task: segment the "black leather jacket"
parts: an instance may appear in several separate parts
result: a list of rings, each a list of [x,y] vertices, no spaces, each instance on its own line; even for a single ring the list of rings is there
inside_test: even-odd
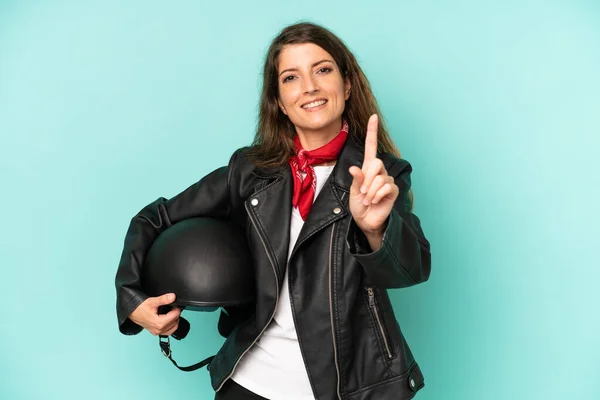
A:
[[[408,197],[412,167],[408,162],[388,154],[379,154],[389,174],[394,177],[400,193],[388,220],[381,248],[372,253],[366,239],[354,222],[348,208],[349,191],[352,179],[347,169],[353,165],[361,166],[365,145],[349,137],[329,178],[318,196],[304,225],[288,263],[287,259],[293,182],[289,167],[258,170],[246,159],[245,148],[235,151],[227,166],[219,168],[171,199],[160,198],[142,209],[132,220],[126,235],[124,248],[116,276],[118,324],[123,334],[137,334],[143,329],[126,317],[147,297],[140,289],[140,275],[146,251],[159,233],[180,220],[196,216],[209,216],[236,221],[245,230],[254,259],[257,282],[257,299],[255,307],[244,312],[221,313],[220,331],[227,339],[208,367],[213,388],[218,391],[230,376],[241,357],[259,339],[274,315],[285,270],[289,268],[289,292],[299,343],[315,398],[321,400],[339,399],[350,400],[410,399],[424,384],[424,378],[402,334],[386,289],[407,287],[426,281],[430,274],[430,246],[421,228],[419,219],[411,212]]]

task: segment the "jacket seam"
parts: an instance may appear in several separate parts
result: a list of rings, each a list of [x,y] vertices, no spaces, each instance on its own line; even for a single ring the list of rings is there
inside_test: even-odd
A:
[[[235,326],[229,334],[226,339],[226,341],[230,339],[236,330],[239,332],[242,328],[249,324],[254,318],[254,316],[252,315],[239,324]],[[217,352],[213,361],[217,361],[221,359],[222,358],[222,354],[221,350],[223,349],[223,345]],[[227,376],[231,371],[231,370],[225,375]]]
[[[269,246],[268,247],[268,249],[272,254],[276,254],[273,248],[271,243],[268,239],[268,238],[261,223],[256,223],[255,225],[257,228],[258,234],[261,235],[262,239],[264,239],[265,247]],[[274,257],[274,261],[276,269],[276,272],[277,276],[276,277],[277,283],[279,286],[279,274],[281,271],[281,267],[279,263],[278,257]],[[249,211],[252,212],[258,220],[258,216],[254,210]]]
[[[335,335],[335,340],[337,344],[338,350],[338,363],[340,360],[340,353],[339,349],[343,347],[343,337],[339,333],[337,328],[340,324],[339,311],[339,299],[337,295],[338,282],[337,278],[336,267],[336,261],[340,256],[340,247],[338,242],[341,229],[337,229],[337,234],[334,238],[334,246],[333,253],[332,268],[333,280],[332,285],[334,309],[334,320],[335,324],[333,328]],[[343,369],[340,369],[340,391],[345,385],[345,381],[343,377]],[[332,226],[332,229],[335,229],[335,222]],[[334,355],[335,358],[335,352]]]
[[[346,394],[345,397],[351,397],[374,389],[387,384],[392,383],[389,381],[400,381],[408,378],[416,366],[416,362],[413,361],[407,369],[402,373],[391,377],[387,379],[364,387],[355,391]]]
[[[303,340],[301,339],[301,335],[297,334],[297,338],[299,345],[299,347],[302,357],[310,384],[314,392],[315,383],[314,383],[312,374],[306,362],[306,357],[305,352],[303,346]],[[297,322],[294,303],[293,296],[291,290],[291,285],[292,283],[288,276],[288,290],[290,294],[290,300],[292,313],[295,329],[297,329]],[[318,397],[315,398],[318,400]],[[289,268],[289,263],[288,266]]]
[[[233,203],[232,188],[231,183],[233,175],[233,172],[236,166],[237,161],[240,150],[236,150],[231,158],[228,169],[227,182],[227,188],[229,196],[229,209],[227,213],[230,216],[233,212]]]
[[[124,312],[126,311],[128,305],[138,298],[137,294],[136,296],[135,294],[133,297],[124,304],[121,305],[120,308],[121,311]],[[122,324],[128,319],[128,315],[125,315],[120,324]]]
[[[337,344],[337,354],[338,358],[337,362],[341,362],[341,353],[340,349],[343,349],[345,344],[343,337],[338,328],[341,324],[340,319],[340,313],[339,309],[340,300],[337,294],[340,282],[339,281],[338,270],[336,261],[343,257],[342,249],[344,248],[345,237],[344,230],[340,228],[338,229],[334,238],[334,242],[332,266],[333,280],[332,284],[334,309],[334,325],[333,329],[335,336],[335,340]],[[339,380],[340,392],[342,392],[346,383],[344,369],[340,367],[339,376]],[[345,208],[343,198],[348,193],[344,191],[340,197],[335,189],[333,191],[334,195],[341,206]],[[335,229],[335,223],[338,222],[340,223],[347,218],[344,218],[333,223],[332,229]],[[342,243],[340,243],[340,238],[342,238]]]
[[[399,269],[403,272],[407,279],[407,280],[413,284],[418,284],[417,280],[413,279],[409,272],[400,262],[396,256],[394,249],[390,245],[389,241],[385,241],[387,242],[384,242],[390,255],[395,263],[398,265]]]

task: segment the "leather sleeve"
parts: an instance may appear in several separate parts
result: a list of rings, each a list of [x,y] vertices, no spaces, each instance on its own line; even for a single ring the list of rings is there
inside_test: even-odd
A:
[[[124,245],[115,278],[116,292],[116,309],[119,328],[120,332],[127,335],[135,335],[142,331],[142,327],[136,324],[128,318],[131,312],[148,297],[142,292],[140,282],[141,272],[147,252],[158,235],[172,225],[182,220],[193,217],[210,216],[215,218],[228,219],[231,211],[231,182],[233,168],[238,152],[234,152],[227,166],[221,167],[213,171],[177,195],[169,199],[161,197],[146,206],[133,217],[125,236]]]
[[[346,238],[350,253],[361,263],[368,278],[374,284],[382,288],[399,288],[411,286],[429,280],[431,265],[430,243],[426,238],[422,230],[419,218],[413,213],[409,196],[409,191],[411,187],[411,177],[412,167],[408,161],[400,159],[387,171],[389,175],[394,176],[395,182],[399,189],[399,195],[389,216],[384,234],[381,248],[376,251],[372,252],[366,237],[352,219]]]

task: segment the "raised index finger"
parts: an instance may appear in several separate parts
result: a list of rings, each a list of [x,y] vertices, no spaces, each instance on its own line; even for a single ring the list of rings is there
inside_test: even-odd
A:
[[[367,128],[367,132],[365,142],[364,162],[372,160],[376,158],[378,145],[377,137],[378,125],[378,118],[377,114],[373,114],[369,119]]]

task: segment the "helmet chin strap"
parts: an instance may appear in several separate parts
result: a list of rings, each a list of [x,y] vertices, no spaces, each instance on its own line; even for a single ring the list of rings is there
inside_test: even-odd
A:
[[[179,369],[186,372],[197,370],[209,364],[215,356],[211,356],[195,364],[185,367],[179,366],[172,357],[172,352],[170,346],[170,337],[167,335],[159,335],[159,344],[162,354],[166,357]],[[181,340],[186,337],[190,329],[190,323],[184,318],[180,316],[177,330],[169,336],[171,336],[177,340]],[[169,306],[163,306],[159,307],[159,314],[164,314],[168,312],[171,307]]]

